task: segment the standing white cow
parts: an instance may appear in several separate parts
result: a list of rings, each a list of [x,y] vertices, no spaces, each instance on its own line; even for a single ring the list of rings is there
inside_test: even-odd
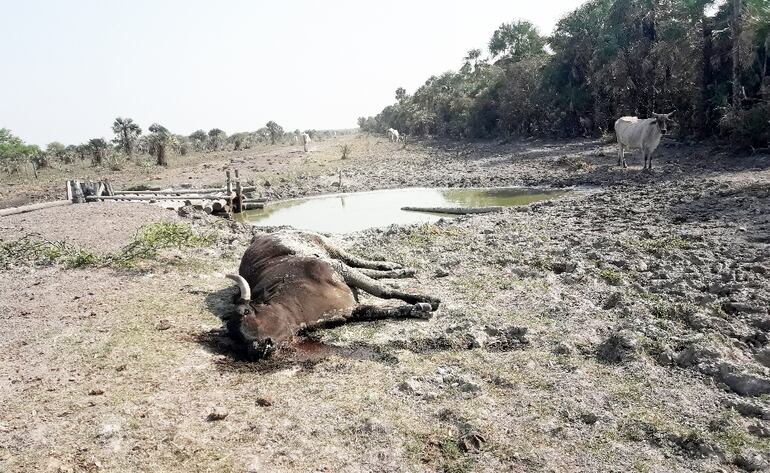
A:
[[[670,120],[670,116],[676,112],[671,112],[667,114],[661,114],[653,113],[653,118],[641,119],[637,117],[633,117],[627,116],[619,118],[615,123],[614,127],[618,143],[618,165],[626,168],[627,166],[625,158],[624,149],[640,149],[644,158],[644,169],[652,169],[652,154],[660,143],[661,137],[667,133],[667,125]]]
[[[294,144],[298,144],[298,136],[295,134],[293,137],[293,142]]]
[[[311,139],[308,133],[302,133],[301,137],[302,135],[303,148],[306,153],[308,151],[308,147],[311,142]]]
[[[398,130],[397,130],[393,128],[389,128],[387,131],[389,138],[390,142],[399,142],[400,140],[400,136]]]

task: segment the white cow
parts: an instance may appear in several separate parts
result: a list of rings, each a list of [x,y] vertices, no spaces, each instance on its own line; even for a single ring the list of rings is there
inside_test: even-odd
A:
[[[293,143],[297,145],[299,140],[297,135],[294,135],[293,138]]]
[[[399,142],[400,138],[398,130],[397,130],[393,128],[389,128],[387,131],[389,138],[390,142]]]
[[[652,154],[659,144],[662,136],[667,133],[667,123],[671,121],[669,117],[676,112],[672,112],[667,114],[661,114],[653,113],[654,117],[645,119],[627,116],[619,118],[615,123],[614,127],[619,147],[618,154],[618,165],[627,168],[624,152],[624,148],[633,149],[640,149],[644,158],[644,169],[652,169]]]
[[[302,135],[303,148],[306,153],[308,151],[308,147],[311,142],[311,139],[308,133],[302,133],[301,137]]]

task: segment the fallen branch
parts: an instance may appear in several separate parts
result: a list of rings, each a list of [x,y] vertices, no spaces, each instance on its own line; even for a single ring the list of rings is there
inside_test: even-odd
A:
[[[408,211],[451,214],[457,215],[476,214],[495,213],[503,211],[501,206],[477,207],[406,207],[402,207],[401,210]]]
[[[48,202],[36,204],[27,205],[18,207],[10,208],[0,210],[0,216],[5,216],[29,212],[36,210],[72,204],[71,200],[60,200],[58,201]]]

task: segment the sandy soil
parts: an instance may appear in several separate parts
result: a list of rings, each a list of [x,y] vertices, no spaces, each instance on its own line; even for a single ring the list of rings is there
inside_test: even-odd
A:
[[[265,364],[239,360],[221,335],[219,318],[230,310],[231,287],[222,275],[235,268],[254,230],[198,213],[184,218],[161,208],[139,204],[86,204],[0,219],[0,245],[33,232],[46,241],[66,240],[97,254],[114,252],[131,242],[141,225],[161,221],[191,225],[195,233],[210,236],[206,245],[166,249],[131,269],[108,265],[73,268],[22,261],[0,271],[0,470],[7,471],[755,471],[768,470],[770,445],[770,246],[770,156],[734,157],[726,150],[664,143],[651,173],[641,172],[637,156],[628,170],[616,168],[613,147],[598,142],[424,143],[402,147],[374,137],[356,136],[316,143],[309,157],[288,146],[175,159],[165,170],[132,165],[111,178],[122,185],[222,184],[222,168],[235,164],[271,198],[335,192],[341,170],[345,191],[416,185],[472,186],[523,184],[591,187],[591,191],[486,215],[413,226],[395,226],[336,237],[339,243],[357,253],[400,261],[419,270],[416,278],[391,282],[401,288],[438,295],[444,304],[431,321],[392,321],[345,326],[312,334],[317,341]],[[2,198],[44,199],[54,194],[65,170],[45,171],[37,182],[19,182]],[[342,141],[354,146],[351,159],[338,159]]]

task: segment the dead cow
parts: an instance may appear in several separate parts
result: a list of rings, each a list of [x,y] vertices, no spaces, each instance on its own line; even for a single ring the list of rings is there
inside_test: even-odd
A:
[[[242,258],[238,274],[226,275],[238,284],[240,294],[235,296],[236,309],[234,316],[226,321],[230,334],[245,343],[251,357],[260,358],[268,356],[276,349],[290,341],[298,331],[327,325],[390,318],[430,318],[439,305],[439,300],[432,297],[402,292],[380,283],[376,279],[409,277],[415,275],[413,270],[403,268],[396,263],[358,258],[335,246],[326,238],[315,233],[296,231],[282,231],[256,236]],[[381,298],[400,299],[408,304],[392,308],[385,308],[369,305],[358,305],[357,296],[359,289]]]
[[[618,165],[627,168],[624,152],[624,148],[635,149],[640,149],[644,158],[644,169],[652,169],[652,154],[660,143],[661,137],[667,133],[667,123],[671,122],[670,117],[675,112],[671,112],[667,114],[661,114],[653,113],[653,118],[641,119],[637,117],[626,116],[618,119],[615,123],[614,127],[618,143]]]

